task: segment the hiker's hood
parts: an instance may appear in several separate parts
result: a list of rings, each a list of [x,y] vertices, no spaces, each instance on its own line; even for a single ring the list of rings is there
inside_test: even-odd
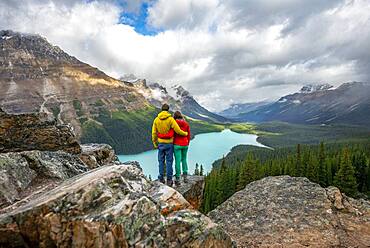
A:
[[[163,111],[159,113],[158,116],[159,119],[164,120],[172,116],[171,115],[170,113],[166,111]]]

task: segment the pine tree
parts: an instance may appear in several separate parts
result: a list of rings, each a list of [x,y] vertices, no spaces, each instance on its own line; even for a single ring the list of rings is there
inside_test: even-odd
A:
[[[350,196],[355,196],[357,192],[357,184],[355,175],[355,171],[351,162],[348,149],[344,149],[342,153],[342,155],[340,167],[335,177],[335,184],[339,189],[345,193]]]
[[[240,166],[238,177],[236,189],[238,191],[243,189],[247,183],[247,179],[246,166],[244,166],[244,164]]]
[[[220,171],[225,171],[227,168],[225,160],[225,157],[223,157],[220,169],[222,170]]]
[[[281,175],[281,169],[277,160],[276,161],[272,161],[271,164],[271,176],[276,176]]]
[[[253,155],[252,153],[248,153],[247,157],[244,163],[245,164],[242,164],[241,170],[238,181],[237,189],[240,190],[244,188],[249,183],[255,180],[256,176],[256,162],[253,157]]]
[[[331,163],[329,159],[326,159],[326,172],[327,180],[326,178],[327,184],[328,185],[332,185],[333,183],[332,168],[332,167]]]
[[[200,176],[203,176],[204,172],[203,166],[201,163],[200,168]]]
[[[199,164],[197,162],[196,164],[194,174],[195,175],[199,176],[200,174],[199,168]]]
[[[358,184],[358,190],[362,192],[365,192],[367,189],[367,160],[366,155],[362,152],[356,151],[352,156],[352,162],[354,169],[355,167],[355,172],[356,180]]]
[[[313,180],[315,177],[314,167],[313,163],[310,162],[312,161],[307,160],[307,164],[306,173],[305,171],[304,176],[308,178],[309,180],[313,181]]]
[[[296,176],[301,176],[303,174],[302,169],[302,164],[301,149],[301,145],[299,144],[297,144],[296,160],[296,164],[294,174]]]
[[[321,142],[320,145],[319,150],[318,169],[318,181],[320,185],[324,186],[324,187],[328,185],[328,180],[326,164],[326,160],[325,147],[323,142]]]

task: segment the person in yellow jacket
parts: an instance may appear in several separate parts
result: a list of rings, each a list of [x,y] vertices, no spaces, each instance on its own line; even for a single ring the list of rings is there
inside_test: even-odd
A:
[[[153,123],[152,130],[152,141],[155,148],[158,148],[159,175],[158,178],[160,182],[164,183],[164,167],[166,163],[167,185],[172,186],[174,181],[172,180],[173,174],[173,167],[172,169],[174,148],[173,143],[173,137],[169,139],[164,139],[158,138],[157,133],[166,134],[172,129],[178,134],[187,137],[188,133],[181,130],[179,126],[175,120],[169,112],[169,105],[163,103],[162,110],[155,119]]]

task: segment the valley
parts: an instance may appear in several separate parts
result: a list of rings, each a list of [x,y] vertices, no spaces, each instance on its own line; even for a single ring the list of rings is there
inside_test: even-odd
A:
[[[194,139],[191,142],[189,148],[188,164],[190,173],[194,173],[196,164],[203,167],[203,175],[205,175],[211,171],[213,162],[217,159],[227,155],[232,148],[237,145],[249,145],[259,147],[263,147],[263,145],[257,142],[257,136],[252,134],[244,134],[233,132],[228,129],[226,129],[220,132],[209,132],[202,134],[195,135]],[[151,150],[146,152],[130,155],[117,155],[121,162],[134,161],[138,161],[142,167],[145,175],[150,176],[154,179],[156,179],[158,174],[157,155],[157,150]]]

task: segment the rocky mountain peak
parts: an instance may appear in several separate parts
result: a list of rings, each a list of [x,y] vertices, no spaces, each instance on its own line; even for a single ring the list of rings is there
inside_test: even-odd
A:
[[[135,75],[131,73],[132,74],[126,74],[119,78],[121,81],[129,82],[133,83],[137,81],[138,80],[139,80]]]
[[[179,85],[175,85],[170,88],[172,89],[174,93],[174,97],[179,100],[184,100],[184,98],[192,97],[191,98],[193,97],[191,95],[183,86]]]
[[[333,88],[333,86],[327,83],[323,84],[310,84],[306,85],[301,88],[300,93],[306,93],[304,94],[311,93],[319,91],[323,91],[328,90]]]
[[[11,31],[12,30],[4,30],[0,32],[0,57],[4,61],[0,61],[1,62],[11,62],[13,65],[25,63],[25,61],[29,61],[34,63],[39,62],[44,62],[48,61],[47,65],[51,62],[58,63],[78,63],[79,61],[74,57],[69,55],[57,46],[52,45],[43,37],[39,35],[35,34],[29,34]]]

